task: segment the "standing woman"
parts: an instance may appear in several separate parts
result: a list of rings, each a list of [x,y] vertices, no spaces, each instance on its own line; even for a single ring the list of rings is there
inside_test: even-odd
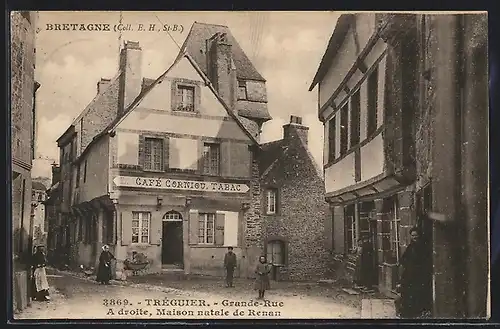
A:
[[[402,270],[401,278],[399,287],[401,295],[400,306],[400,316],[403,318],[417,318],[422,317],[429,306],[425,297],[425,272],[427,269],[425,255],[425,247],[421,239],[419,230],[414,226],[410,231],[411,242],[410,242],[401,258],[400,263]]]
[[[109,246],[107,245],[103,245],[101,254],[99,258],[99,262],[97,274],[97,279],[96,277],[97,282],[108,285],[110,280],[111,280],[112,275],[111,274],[111,261],[115,258],[113,254],[109,251]]]
[[[269,274],[271,270],[270,265],[266,263],[266,257],[264,256],[260,256],[259,259],[259,263],[257,264],[255,272],[257,275],[255,282],[255,290],[259,290],[259,295],[258,299],[263,299],[266,290],[270,289],[270,287]]]
[[[35,291],[34,292],[34,299],[38,301],[46,301],[50,300],[49,293],[49,287],[46,274],[46,266],[47,260],[42,246],[37,246],[36,251],[33,255],[33,278]]]

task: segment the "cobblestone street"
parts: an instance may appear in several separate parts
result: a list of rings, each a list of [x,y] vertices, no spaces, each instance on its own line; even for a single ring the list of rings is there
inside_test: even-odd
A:
[[[129,318],[136,319],[242,319],[247,318],[274,319],[308,319],[361,318],[362,296],[351,296],[334,287],[313,286],[304,284],[279,283],[266,294],[267,303],[260,301],[259,305],[241,306],[243,302],[250,303],[255,301],[255,292],[251,289],[250,280],[237,280],[235,288],[225,288],[222,281],[211,278],[203,278],[191,280],[172,280],[167,282],[159,276],[135,277],[125,283],[115,282],[108,286],[98,284],[89,278],[84,278],[68,273],[49,271],[49,281],[53,290],[51,294],[52,300],[46,303],[34,302],[30,308],[15,316],[16,319],[105,319],[109,320]],[[191,306],[176,305],[174,300],[189,300],[194,300]],[[384,318],[384,313],[378,316]]]

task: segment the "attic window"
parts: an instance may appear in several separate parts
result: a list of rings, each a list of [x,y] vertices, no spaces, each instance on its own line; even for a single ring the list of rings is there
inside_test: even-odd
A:
[[[239,80],[238,83],[238,100],[246,100],[247,98],[247,92],[246,81]]]
[[[177,87],[177,91],[178,103],[177,110],[182,111],[194,112],[195,111],[194,102],[194,92],[195,88],[193,86],[179,85]]]

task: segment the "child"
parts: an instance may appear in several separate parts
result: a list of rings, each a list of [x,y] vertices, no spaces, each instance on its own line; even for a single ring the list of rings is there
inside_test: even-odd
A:
[[[264,298],[265,290],[271,289],[270,288],[269,274],[271,270],[269,265],[266,263],[266,259],[264,255],[259,257],[259,262],[256,267],[255,273],[257,274],[257,277],[255,281],[255,290],[259,290],[259,295],[258,299],[262,299]]]

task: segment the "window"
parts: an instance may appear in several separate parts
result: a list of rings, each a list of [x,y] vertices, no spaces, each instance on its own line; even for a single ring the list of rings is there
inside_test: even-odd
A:
[[[150,212],[132,212],[132,243],[149,243],[151,214]]]
[[[376,67],[370,74],[368,78],[368,87],[367,85],[368,90],[367,111],[368,111],[367,116],[367,136],[371,136],[376,130],[377,126],[377,120],[378,86],[378,67]]]
[[[360,143],[360,90],[358,89],[352,96],[350,100],[351,104],[351,114],[350,131],[351,135],[350,142],[350,146],[353,147]]]
[[[87,160],[85,160],[84,167],[84,172],[83,177],[84,183],[86,182],[87,172]]]
[[[397,198],[394,198],[393,207],[393,211],[391,225],[391,250],[394,263],[399,263],[400,255],[400,241],[399,237],[400,227],[400,222],[399,209],[398,205]]]
[[[340,130],[341,128],[340,135],[340,152],[341,156],[345,154],[347,152],[348,146],[348,103],[347,103],[341,108],[340,113]]]
[[[247,98],[247,92],[246,81],[239,80],[238,83],[238,100],[243,99],[241,100],[246,100]]]
[[[81,164],[79,163],[76,170],[76,178],[75,187],[77,188],[79,187],[80,179]]]
[[[266,201],[267,199],[266,206],[266,213],[269,214],[276,214],[277,210],[277,191],[273,189],[270,189],[266,191]]]
[[[284,242],[280,240],[272,240],[274,241],[270,241],[267,243],[266,254],[267,262],[272,264],[275,265],[284,265],[285,261],[284,260]]]
[[[186,111],[193,112],[195,111],[194,102],[194,90],[195,90],[194,86],[178,85],[177,87],[178,105],[177,110],[182,111]]]
[[[328,123],[329,127],[328,130],[328,160],[329,162],[334,160],[335,159],[335,155],[336,149],[335,150],[336,144],[335,146],[336,141],[335,137],[336,133],[336,117],[334,116]]]
[[[39,193],[38,196],[38,200],[39,202],[43,201],[43,197],[42,193]]]
[[[355,208],[354,205],[349,205],[351,206],[346,207],[345,218],[345,225],[346,225],[345,229],[346,235],[345,239],[346,243],[346,249],[348,252],[352,252],[357,245],[356,224],[355,212]]]
[[[198,239],[198,244],[214,244],[214,240],[215,218],[215,213],[200,213],[199,219],[199,223],[198,230],[199,228]]]
[[[220,145],[213,143],[205,143],[203,153],[203,173],[211,175],[219,175],[220,169]]]
[[[163,159],[164,155],[163,148],[163,139],[153,138],[145,138],[145,145],[144,168],[145,170],[162,171],[163,169]]]

